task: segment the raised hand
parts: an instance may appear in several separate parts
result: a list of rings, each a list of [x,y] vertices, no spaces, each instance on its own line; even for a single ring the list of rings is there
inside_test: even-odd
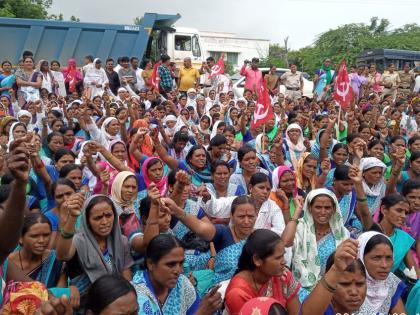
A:
[[[348,265],[350,265],[353,261],[357,259],[358,247],[358,241],[350,238],[344,241],[338,246],[334,256],[334,265],[337,269],[340,272],[344,272]]]
[[[328,174],[329,170],[330,172],[331,164],[329,158],[325,158],[321,163],[321,170],[323,174]]]
[[[348,177],[355,183],[361,183],[363,179],[362,172],[357,165],[351,165],[349,169]]]
[[[73,217],[78,217],[81,213],[85,199],[83,194],[81,193],[77,193],[72,195],[64,202],[62,206],[64,210],[66,210],[69,215]]]
[[[110,176],[109,170],[105,169],[100,173],[100,179],[103,185],[108,186],[109,186]]]
[[[62,297],[58,298],[53,298],[47,301],[43,302],[42,303],[40,308],[36,311],[35,315],[71,315],[73,314],[73,310],[69,300],[64,294]]]
[[[148,188],[147,191],[147,193],[150,198],[152,202],[152,203],[159,204],[160,198],[161,200],[161,195],[158,188],[157,187],[155,183],[151,183]]]
[[[182,170],[179,170],[176,174],[176,180],[177,184],[182,185],[180,186],[184,187],[190,184],[190,178],[189,174]]]
[[[25,144],[27,141],[26,137],[15,140],[11,143],[9,149],[10,154],[8,156],[7,161],[8,169],[13,175],[16,180],[23,181],[27,181],[29,178],[29,152]]]

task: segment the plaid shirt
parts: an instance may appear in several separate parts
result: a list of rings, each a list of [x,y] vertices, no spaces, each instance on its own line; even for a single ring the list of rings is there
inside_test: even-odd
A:
[[[168,90],[172,89],[173,85],[173,79],[170,71],[166,66],[162,65],[160,67],[159,65],[158,71],[160,79],[160,88],[163,90]]]

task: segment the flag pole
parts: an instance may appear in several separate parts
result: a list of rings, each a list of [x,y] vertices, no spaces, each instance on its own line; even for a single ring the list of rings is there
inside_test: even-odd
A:
[[[264,145],[265,129],[265,122],[263,125],[263,135],[261,139],[262,139],[261,142],[261,150],[262,152],[261,151],[262,155],[264,151]]]
[[[336,140],[339,141],[340,124],[341,109],[341,106],[340,104],[339,109],[337,121],[336,137]]]

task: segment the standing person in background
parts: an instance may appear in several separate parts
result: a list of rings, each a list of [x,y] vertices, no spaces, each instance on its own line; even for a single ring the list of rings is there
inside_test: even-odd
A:
[[[86,55],[84,59],[84,66],[82,68],[83,76],[85,76],[88,70],[94,67],[93,60],[94,62],[94,57],[91,55]]]
[[[380,85],[384,87],[383,92],[381,96],[382,100],[386,98],[386,96],[390,96],[391,94],[393,102],[396,98],[397,94],[397,88],[399,85],[401,81],[398,72],[395,71],[395,66],[392,62],[388,66],[388,71],[384,72],[381,77]]]
[[[314,83],[314,92],[317,96],[317,99],[320,100],[325,93],[329,93],[329,91],[332,91],[332,87],[334,80],[335,72],[332,68],[331,64],[331,60],[330,58],[326,58],[323,63],[322,67],[315,72]]]
[[[365,68],[364,66],[359,66],[356,71],[350,74],[350,84],[353,90],[353,93],[355,101],[357,102],[359,98],[363,95],[363,88],[368,84],[368,80],[364,75],[363,77],[363,72]]]
[[[375,93],[379,93],[382,91],[383,87],[380,85],[381,75],[377,70],[376,66],[375,64],[371,64],[369,70],[368,78],[369,86],[370,90],[374,92]]]
[[[12,65],[10,61],[3,61],[1,65],[2,71],[0,75],[0,89],[1,95],[9,95],[9,91],[13,86],[16,80],[15,76],[12,72]]]
[[[64,76],[60,70],[61,65],[60,64],[58,61],[55,60],[51,61],[51,72],[57,85],[56,84],[58,96],[67,96],[65,85],[65,81]]]
[[[290,67],[291,72],[285,72],[281,77],[282,82],[285,86],[286,90],[285,95],[286,93],[286,97],[294,101],[302,97],[304,84],[302,73],[298,73],[297,71],[297,67],[294,63]]]
[[[136,74],[134,70],[130,67],[129,58],[125,56],[121,58],[121,67],[118,72],[118,75],[120,80],[121,86],[125,86],[128,85],[131,89],[132,91],[136,91],[136,87],[135,86],[137,82]]]
[[[151,60],[149,59],[144,59],[144,60],[141,67],[143,69],[141,75],[144,82],[144,87],[142,88],[152,89],[151,80],[151,79],[153,72],[153,64]]]
[[[240,75],[245,76],[245,89],[248,89],[255,93],[259,90],[262,84],[262,72],[258,68],[259,63],[259,59],[255,57],[251,59],[251,65],[248,69],[249,60],[245,60],[240,72]]]
[[[407,62],[404,66],[403,71],[400,71],[399,74],[400,79],[400,83],[398,87],[398,92],[402,94],[406,97],[410,94],[412,89],[414,85],[415,80],[414,73],[410,73],[410,66]]]
[[[192,68],[191,58],[187,57],[185,58],[184,59],[184,67],[180,70],[179,74],[178,83],[177,81],[179,91],[182,93],[186,93],[190,88],[197,88],[199,83],[200,74],[198,70],[193,67]]]
[[[135,73],[137,81],[137,82],[135,85],[136,91],[140,91],[145,86],[145,82],[143,79],[142,75],[143,69],[139,67],[139,60],[137,57],[133,57],[130,59],[131,67]]]
[[[117,72],[114,71],[114,61],[112,58],[108,58],[106,61],[106,66],[105,71],[107,75],[109,83],[109,87],[113,94],[116,95],[117,95],[118,91],[118,88],[121,86],[120,83],[119,77]]]
[[[271,96],[277,95],[279,91],[280,79],[276,72],[277,70],[276,66],[272,65],[270,65],[270,68],[269,73],[264,76],[264,78],[267,83],[267,87],[269,92]]]
[[[168,93],[172,90],[173,84],[173,79],[171,74],[170,63],[170,57],[165,54],[161,56],[161,64],[158,68],[158,71],[160,79],[160,94],[167,99],[167,93]]]

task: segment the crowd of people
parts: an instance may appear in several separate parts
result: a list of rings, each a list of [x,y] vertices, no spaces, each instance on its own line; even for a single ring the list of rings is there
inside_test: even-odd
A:
[[[243,97],[236,97],[227,75],[211,73],[216,61],[211,56],[196,70],[188,57],[180,69],[164,54],[156,67],[151,60],[122,57],[116,62],[87,56],[83,67],[79,68],[74,58],[63,68],[58,61],[34,60],[32,52],[26,51],[16,68],[8,61],[2,61],[0,79],[0,206],[0,265],[2,314],[144,314],[148,315],[167,314],[250,314],[420,314],[420,241],[420,78],[406,65],[400,74],[392,64],[381,75],[374,65],[351,67],[349,77],[354,96],[350,106],[342,109],[332,97],[338,71],[327,58],[314,75],[313,96],[303,96],[304,80],[294,64],[281,78],[276,75],[275,66],[266,76],[259,70],[257,58],[245,62],[240,72],[246,78]],[[268,86],[273,113],[264,124],[252,127],[261,85]]]

